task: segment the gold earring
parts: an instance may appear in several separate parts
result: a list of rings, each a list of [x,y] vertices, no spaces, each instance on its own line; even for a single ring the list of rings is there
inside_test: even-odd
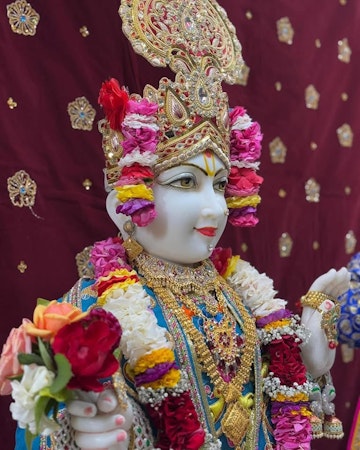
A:
[[[135,240],[133,236],[135,233],[135,224],[130,220],[129,220],[124,223],[123,229],[128,235],[127,239],[123,242],[123,245],[125,249],[130,262],[132,261],[143,251],[143,247]]]
[[[227,216],[229,216],[229,210],[227,209],[224,210],[224,215]]]

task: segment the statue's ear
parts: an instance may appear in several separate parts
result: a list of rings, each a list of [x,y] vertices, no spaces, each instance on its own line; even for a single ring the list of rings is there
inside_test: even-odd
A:
[[[124,223],[130,218],[122,214],[117,213],[116,210],[117,206],[119,205],[119,201],[116,196],[116,191],[113,189],[108,195],[106,201],[106,208],[108,213],[110,217],[117,227],[121,233],[122,235],[124,234],[123,227]],[[126,236],[122,236],[125,238]]]

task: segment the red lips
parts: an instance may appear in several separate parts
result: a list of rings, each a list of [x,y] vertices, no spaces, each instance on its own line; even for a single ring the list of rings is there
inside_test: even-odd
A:
[[[212,237],[216,235],[216,232],[217,228],[211,227],[205,227],[201,228],[196,228],[196,232],[197,231],[206,236]]]

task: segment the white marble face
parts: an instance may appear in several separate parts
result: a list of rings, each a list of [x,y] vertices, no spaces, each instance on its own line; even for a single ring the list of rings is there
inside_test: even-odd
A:
[[[190,265],[208,258],[223,233],[227,219],[227,208],[224,196],[224,192],[227,181],[228,172],[220,159],[211,152],[203,152],[180,165],[164,171],[157,177],[153,187],[157,216],[153,222],[145,227],[137,227],[134,237],[143,247],[150,254],[174,263]],[[122,231],[120,222],[111,214],[120,231]]]

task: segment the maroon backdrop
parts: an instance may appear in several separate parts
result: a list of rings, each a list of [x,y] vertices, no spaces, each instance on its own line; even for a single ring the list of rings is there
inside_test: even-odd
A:
[[[111,76],[116,77],[133,92],[140,92],[146,83],[155,84],[162,75],[172,76],[166,69],[155,69],[133,52],[122,34],[117,0],[103,2],[79,0],[73,2],[32,0],[31,7],[41,16],[34,36],[15,33],[10,26],[6,5],[19,5],[1,0],[0,19],[0,138],[1,148],[0,171],[0,269],[2,314],[0,332],[0,343],[4,342],[11,328],[19,325],[22,317],[30,317],[37,297],[56,298],[68,289],[78,277],[75,256],[87,246],[116,232],[104,209],[101,138],[95,123],[103,116],[97,104],[97,94],[102,81]],[[226,87],[232,106],[243,104],[253,118],[262,124],[264,139],[261,173],[264,177],[258,227],[247,230],[227,229],[222,242],[273,278],[280,296],[287,299],[294,308],[300,295],[306,291],[314,278],[332,267],[338,268],[347,263],[353,253],[359,250],[354,239],[360,236],[358,163],[360,99],[358,79],[360,45],[356,34],[360,16],[360,3],[354,0],[303,0],[299,3],[288,0],[219,0],[237,29],[245,60],[250,69],[247,85]],[[346,436],[349,431],[359,389],[359,354],[355,354],[351,362],[344,363],[339,350],[333,373],[337,388],[337,414],[343,419]],[[9,179],[22,169],[36,184],[35,204],[30,208],[13,205],[8,190]],[[68,104],[84,96],[97,113],[91,130],[73,129],[67,109]],[[13,449],[13,424],[8,411],[9,398],[1,398],[2,449]],[[340,450],[345,448],[346,437],[341,441],[317,440],[312,449]],[[339,142],[337,130],[347,123],[354,134],[351,146],[345,146]],[[277,21],[287,17],[294,33],[292,41],[284,42],[289,26],[278,36]],[[290,254],[280,255],[279,240],[285,232],[291,237],[293,244]],[[312,84],[319,95],[318,104],[314,104],[314,94],[306,106],[305,91]],[[276,138],[280,139],[287,152],[278,150],[276,163],[270,151]],[[312,178],[318,183],[310,193],[310,201],[306,199],[305,184]],[[338,50],[345,45],[345,53]]]

